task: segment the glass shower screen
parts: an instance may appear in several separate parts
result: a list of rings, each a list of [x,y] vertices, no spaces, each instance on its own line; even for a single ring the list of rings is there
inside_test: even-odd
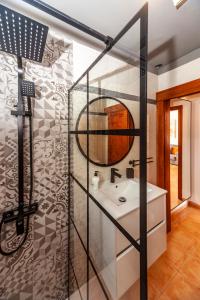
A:
[[[148,4],[146,4],[129,22],[99,56],[69,91],[68,136],[69,152],[69,200],[69,237],[70,247],[69,251],[70,271],[74,280],[69,281],[71,299],[124,299],[147,299],[147,180],[146,176],[147,150],[147,39]],[[102,165],[97,161],[114,161],[114,155],[125,149],[126,146],[130,148],[125,156],[113,166],[123,177],[116,179],[115,183],[110,182],[111,167]],[[130,161],[134,162],[134,181],[127,180],[126,173]],[[96,191],[91,180],[97,170],[100,178],[100,185]],[[134,127],[127,125],[130,120],[123,107],[127,108],[134,123]],[[84,156],[78,145],[77,140],[81,141],[84,152]],[[103,99],[94,105],[93,99]],[[92,161],[91,156],[96,160],[96,165]],[[80,123],[80,114],[82,110],[82,115]],[[124,200],[119,200],[122,195]]]

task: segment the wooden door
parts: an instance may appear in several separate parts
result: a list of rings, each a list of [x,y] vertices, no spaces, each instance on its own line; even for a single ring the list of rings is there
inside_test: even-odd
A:
[[[108,118],[108,128],[109,130],[116,129],[125,129],[134,128],[133,121],[131,116],[127,108],[121,104],[117,104],[109,107],[105,109],[106,114],[107,112]],[[109,135],[108,138],[108,164],[112,164],[124,158],[129,151],[131,145],[133,141],[133,137],[125,136],[119,136]]]

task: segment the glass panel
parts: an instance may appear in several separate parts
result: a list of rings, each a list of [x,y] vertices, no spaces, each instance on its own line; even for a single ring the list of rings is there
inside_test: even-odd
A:
[[[76,134],[72,134],[73,158],[73,173],[74,175],[85,188],[87,187],[87,161],[83,155],[82,155],[77,143],[77,136]],[[76,130],[77,122],[80,113],[82,109],[86,106],[87,102],[87,91],[86,86],[87,80],[85,76],[75,88],[73,91],[72,95],[73,115],[72,130]],[[84,143],[84,149],[87,154],[87,142],[85,138]],[[79,128],[82,130],[85,128]]]
[[[70,287],[72,291],[71,290],[70,300],[82,300],[81,295],[79,288],[78,283],[75,276],[74,270],[71,264],[70,265],[70,275],[71,273],[70,282]]]
[[[73,192],[74,196],[73,207],[73,215],[72,217],[76,227],[83,242],[86,248],[87,242],[87,195],[74,180],[73,182]]]
[[[90,109],[90,128],[99,129],[105,128],[109,130],[116,129],[126,129],[122,120],[124,116],[118,115],[115,106],[118,100],[120,104],[125,106],[133,121],[134,126],[128,128],[140,128],[140,20],[123,37],[114,47],[111,52],[103,57],[92,69],[89,73],[89,89]],[[95,171],[99,171],[100,182],[98,192],[91,186],[90,192],[101,204],[127,231],[131,236],[139,242],[140,238],[140,199],[139,194],[140,188],[139,177],[140,173],[139,158],[139,151],[140,139],[136,136],[134,137],[128,136],[90,136],[90,153],[92,160],[90,163],[90,180],[94,175]],[[98,271],[98,273],[102,278],[111,299],[132,299],[134,294],[134,299],[139,299],[138,289],[140,277],[140,257],[139,253],[109,219],[94,204],[90,199],[90,252]],[[108,122],[103,114],[105,110],[114,111],[111,121],[120,120],[120,124],[113,128],[112,122]],[[105,165],[110,165],[114,164],[117,169],[113,180],[111,168],[103,167],[97,161],[106,162]],[[115,154],[118,154],[118,149],[122,151],[127,141],[132,145],[116,159]],[[94,116],[94,112],[101,112],[101,116]],[[94,106],[96,98],[98,100],[98,105]],[[110,147],[107,145],[111,139]]]
[[[140,21],[138,21],[120,40],[107,55],[104,56],[94,67],[89,73],[89,83],[90,101],[100,96],[113,97],[123,102],[127,107],[130,111],[134,120],[135,128],[139,128],[139,122],[140,78],[140,67],[139,69],[140,55],[139,51],[140,49]]]
[[[102,279],[97,276],[96,275],[91,264],[89,265],[90,269],[90,273],[89,288],[89,299],[91,300],[95,299],[102,300],[107,300],[106,295],[108,295],[104,293],[104,287]],[[103,289],[102,287],[103,284]]]
[[[138,251],[130,243],[121,233],[109,218],[99,209],[97,202],[119,223],[140,244],[140,148],[140,137],[134,136],[135,130],[140,128],[140,82],[141,78],[140,61],[140,21],[138,21],[117,43],[110,52],[101,59],[89,72],[89,129],[94,130],[89,137],[89,149],[87,149],[87,135],[78,134],[75,146],[74,157],[76,166],[75,172],[84,186],[88,188],[86,180],[89,171],[89,225],[89,254],[98,275],[109,296],[108,299],[139,299],[140,261]],[[74,117],[75,122],[74,129],[87,130],[86,106],[87,102],[86,93],[86,78],[79,83],[80,89],[74,92],[79,95],[72,105],[76,106]],[[95,285],[98,280],[92,270],[89,277],[90,299],[98,298],[91,293],[96,292]],[[119,116],[115,107],[119,105],[126,108],[126,114]],[[105,134],[105,130],[121,130],[120,134],[115,135]],[[98,186],[94,186],[94,177],[98,174],[99,179]],[[86,157],[87,151],[90,159],[89,170]],[[148,186],[147,190],[148,198],[152,188]],[[106,167],[115,164],[116,169]],[[132,119],[132,126],[126,124]],[[116,124],[116,120],[120,120],[120,124]],[[150,230],[152,224],[148,223]],[[128,147],[124,150],[127,142]],[[88,216],[84,211],[83,215]]]
[[[106,289],[108,290],[112,297],[112,299],[117,299],[117,287],[116,285],[117,281],[116,262],[116,229],[114,225],[97,206],[90,198],[89,220],[89,224],[90,228],[89,233],[90,255],[96,270],[102,281],[105,285]]]
[[[154,104],[150,104],[150,102],[147,106],[147,157],[149,158],[148,161],[149,162],[147,165],[147,181],[153,184],[157,184],[156,169],[156,124],[155,120],[156,116],[156,105]]]
[[[77,234],[74,228],[73,235],[73,258],[71,258],[72,263],[79,288],[79,290],[81,294],[83,300],[86,300],[87,298],[87,291],[86,287],[87,277],[87,256],[85,251]]]

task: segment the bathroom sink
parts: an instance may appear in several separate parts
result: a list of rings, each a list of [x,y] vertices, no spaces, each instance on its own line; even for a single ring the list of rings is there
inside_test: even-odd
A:
[[[125,180],[118,183],[110,183],[109,181],[105,181],[101,186],[99,191],[104,194],[105,197],[109,199],[117,205],[122,205],[126,203],[130,203],[130,201],[137,200],[135,199],[139,200],[139,183],[133,180]],[[152,188],[147,187],[147,193],[148,193],[152,192]]]

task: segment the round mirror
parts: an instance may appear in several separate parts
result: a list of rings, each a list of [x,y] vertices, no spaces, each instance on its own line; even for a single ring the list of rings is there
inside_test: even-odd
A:
[[[89,130],[105,130],[128,129],[134,129],[134,122],[131,114],[126,106],[120,101],[112,97],[105,97],[97,97],[89,103]],[[111,166],[121,161],[129,152],[133,144],[134,138],[133,136],[104,135],[90,134],[89,137],[89,161],[96,165],[101,166]],[[76,126],[77,131],[83,130],[87,130],[87,104],[82,110],[78,118]],[[87,158],[87,134],[77,134],[76,138],[78,146],[82,154]]]

